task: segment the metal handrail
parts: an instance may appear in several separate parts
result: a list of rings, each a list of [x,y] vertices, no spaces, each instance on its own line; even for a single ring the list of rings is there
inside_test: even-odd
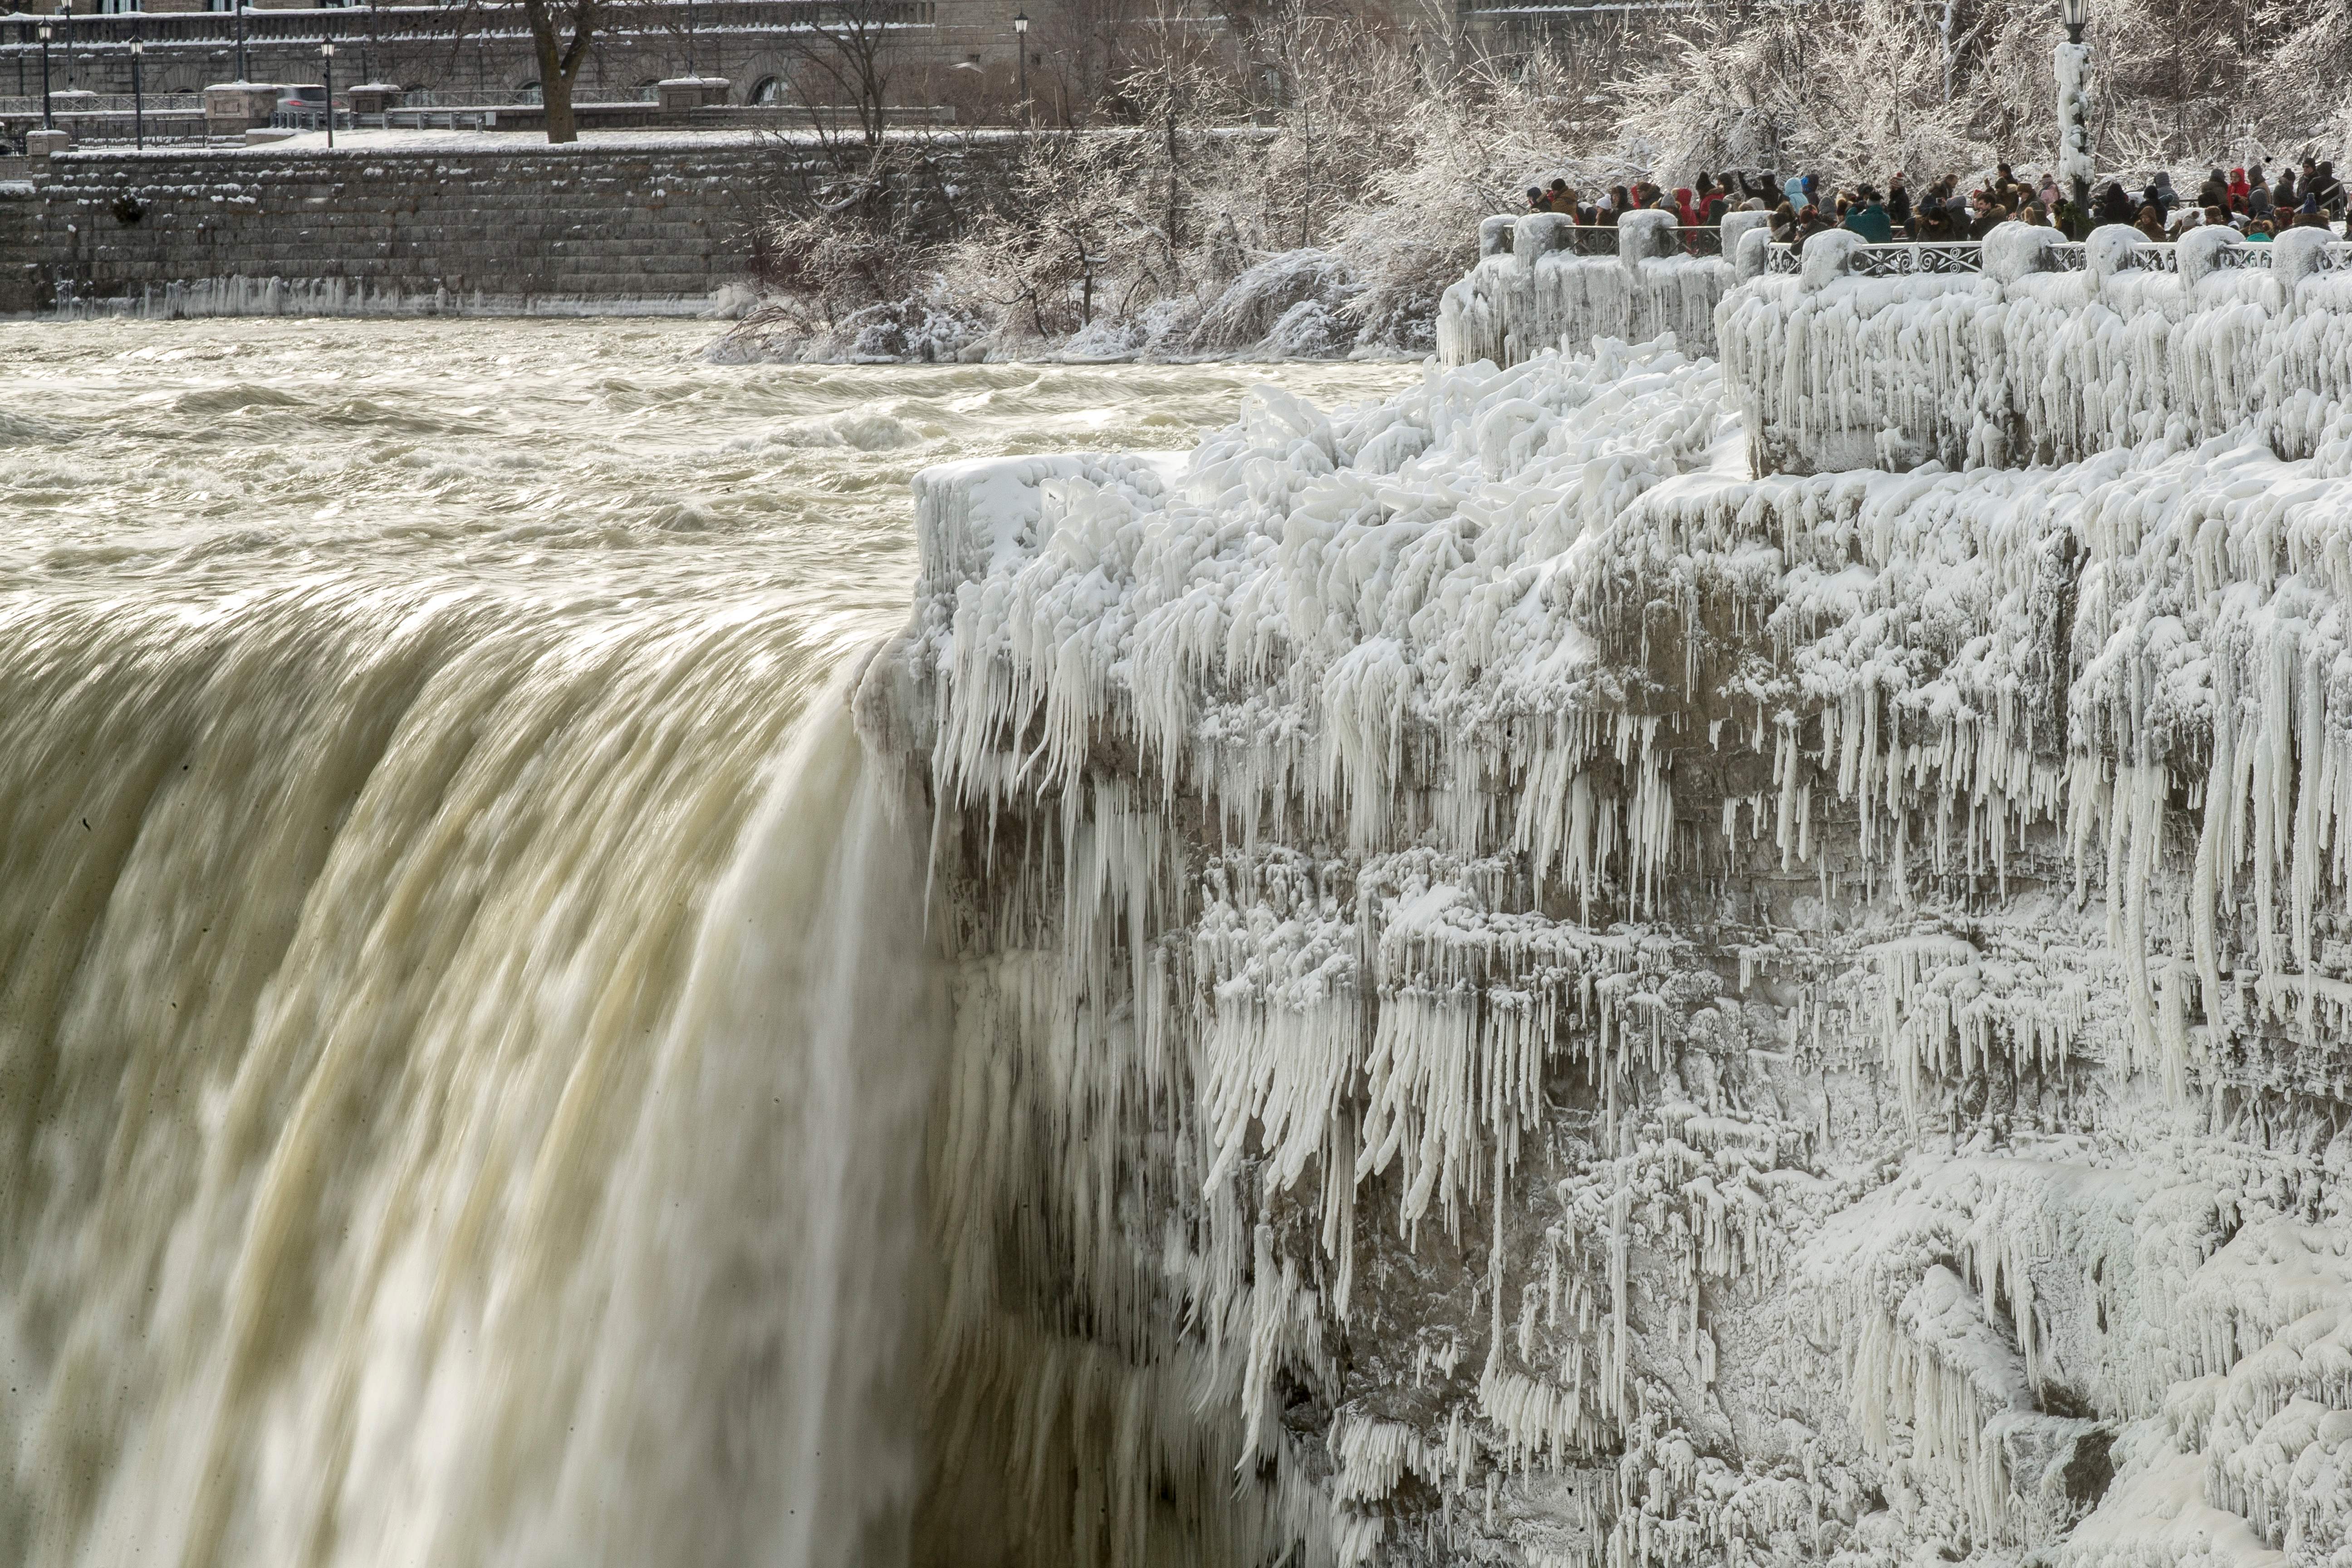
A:
[[[56,113],[110,112],[131,113],[140,106],[137,95],[127,93],[104,93],[60,89],[50,96]],[[143,95],[144,112],[202,111],[204,105],[202,93],[151,92]],[[17,95],[0,95],[0,115],[40,114],[44,100],[39,94]]]

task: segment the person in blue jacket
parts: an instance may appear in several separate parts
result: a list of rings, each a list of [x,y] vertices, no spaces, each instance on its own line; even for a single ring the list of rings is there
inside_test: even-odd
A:
[[[1843,226],[1861,235],[1868,244],[1889,244],[1894,237],[1892,221],[1877,192],[1865,184],[1858,192],[1856,200],[1847,214]]]

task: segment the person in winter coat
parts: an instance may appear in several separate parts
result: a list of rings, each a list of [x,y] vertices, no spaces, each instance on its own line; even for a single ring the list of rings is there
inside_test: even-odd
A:
[[[2299,205],[2301,197],[2293,168],[2282,169],[2272,193],[2274,214],[2280,216],[2293,213]]]
[[[1769,225],[1773,242],[1786,244],[1794,243],[1797,237],[1797,214],[1790,202],[1783,200],[1772,212]]]
[[[1527,211],[1530,213],[1540,213],[1551,210],[1544,191],[1539,187],[1530,186],[1527,193],[1528,201]]]
[[[1897,170],[1890,177],[1885,209],[1891,225],[1907,233],[1912,228],[1913,210],[1903,171]]]
[[[2347,207],[2346,187],[2334,176],[2332,162],[2321,162],[2311,179],[2306,182],[2305,194],[2315,199],[2320,208],[2333,216],[2341,216]]]
[[[1699,215],[1694,200],[1694,193],[1691,187],[1676,187],[1673,193],[1672,210],[1679,226],[1685,227],[1696,227],[1700,222]]]
[[[2128,225],[2134,221],[2136,213],[2134,205],[2118,182],[2110,181],[2096,199],[2097,217],[2100,223],[2109,225]]]
[[[2147,204],[2141,207],[2135,226],[2145,237],[2152,241],[2162,242],[2168,239],[2161,213],[2154,204]]]
[[[1551,183],[1548,195],[1549,209],[1554,212],[1574,216],[1577,211],[1576,193],[1562,178],[1557,178]]]
[[[2246,170],[2242,167],[2234,167],[2231,170],[2226,193],[2232,202],[2241,211],[2250,195],[2251,187]]]
[[[2258,164],[2252,172],[2245,201],[2245,209],[2251,220],[2259,223],[2268,219],[2273,211],[2271,191]]]
[[[2180,197],[2173,186],[2168,171],[2158,171],[2144,195],[2143,205],[2156,206],[2160,215],[2168,215],[2180,204]]]
[[[1893,240],[1893,227],[1890,216],[1874,190],[1864,185],[1857,194],[1857,199],[1847,214],[1843,226],[1847,229],[1861,235],[1867,244],[1887,244]]]
[[[2200,188],[2197,205],[2200,207],[2226,207],[2228,204],[2228,182],[2220,170],[2216,169],[2211,171]]]

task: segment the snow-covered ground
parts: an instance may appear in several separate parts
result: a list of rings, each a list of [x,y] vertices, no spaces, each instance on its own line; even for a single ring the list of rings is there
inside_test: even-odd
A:
[[[961,1463],[1015,1500],[1008,1535],[1045,1556],[1110,1519],[1120,1555],[1600,1564],[1994,1562],[2144,1566],[2337,1562],[2352,1545],[2352,1226],[2345,1213],[2352,1011],[2352,413],[2312,407],[2297,457],[2274,452],[2254,400],[2232,427],[2115,424],[2107,447],[2066,466],[1750,476],[1750,437],[1722,368],[1672,343],[1441,368],[1389,402],[1328,411],[1268,387],[1190,456],[1038,457],[930,469],[917,479],[922,565],[913,621],[863,683],[864,722],[926,780],[933,868],[960,962],[961,1068],[940,1173]],[[2045,302],[1989,314],[1965,291],[1942,359],[1885,325],[1887,352],[1923,376]],[[1724,319],[1780,308],[1778,285],[1734,296]],[[2259,334],[2258,310],[2234,295],[2210,307]],[[1862,331],[1870,285],[1839,285]],[[1938,309],[1890,290],[1889,314]]]

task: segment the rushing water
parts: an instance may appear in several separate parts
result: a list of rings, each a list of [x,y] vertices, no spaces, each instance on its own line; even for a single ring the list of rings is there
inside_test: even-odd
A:
[[[918,1460],[924,1240],[913,1218],[940,988],[922,973],[919,866],[828,683],[903,611],[913,563],[905,480],[924,463],[996,452],[1183,446],[1268,374],[1321,401],[1388,391],[1415,373],[1402,366],[715,368],[698,360],[708,328],[635,322],[268,322],[0,324],[0,1564],[885,1563],[901,1555]]]

